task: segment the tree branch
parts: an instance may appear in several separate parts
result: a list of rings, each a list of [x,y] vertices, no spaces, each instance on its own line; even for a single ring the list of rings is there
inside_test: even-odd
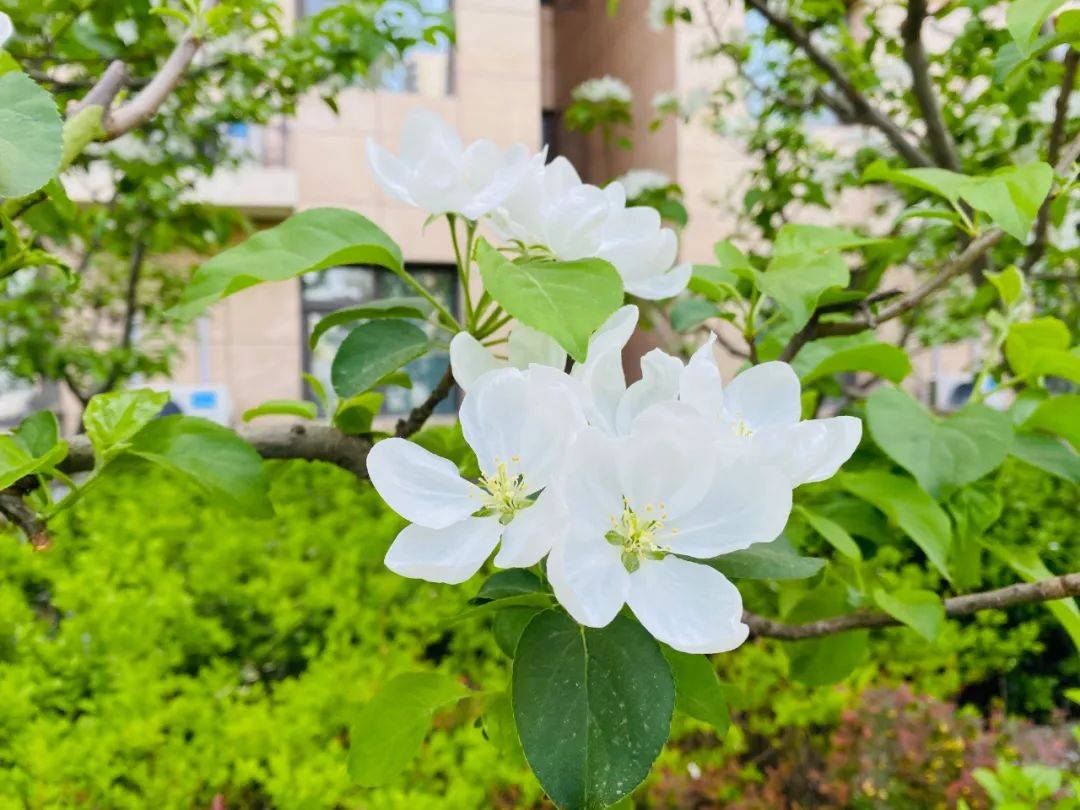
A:
[[[39,517],[35,511],[27,505],[19,494],[10,490],[0,491],[0,514],[24,533],[35,549],[43,549],[48,547],[51,543],[45,524]]]
[[[909,0],[907,16],[900,30],[903,41],[903,55],[912,73],[914,93],[927,128],[927,135],[932,155],[939,166],[957,172],[961,170],[952,139],[945,125],[929,70],[929,64],[922,38],[922,28],[927,12],[927,0]]]
[[[854,120],[876,129],[882,133],[897,152],[913,167],[931,167],[935,165],[931,158],[909,140],[908,136],[889,118],[872,105],[865,95],[860,92],[839,65],[814,45],[809,34],[792,20],[773,8],[766,0],[746,0],[746,4],[760,13],[771,25],[800,50],[820,69],[827,75],[850,105]]]
[[[951,617],[965,616],[984,610],[1057,600],[1080,595],[1080,573],[1072,573],[1036,582],[1017,584],[996,590],[954,597],[944,600],[945,614]],[[744,611],[743,619],[754,636],[793,640],[817,638],[855,629],[875,628],[901,625],[899,621],[882,612],[861,611],[805,624],[791,625],[766,618]]]
[[[1069,101],[1074,87],[1080,60],[1080,51],[1070,48],[1064,59],[1062,80],[1055,108],[1055,114],[1048,140],[1048,162],[1055,167],[1058,174],[1063,174],[1070,169],[1076,158],[1074,154],[1071,160],[1063,161],[1061,151],[1068,118]],[[1047,246],[1050,217],[1051,196],[1048,196],[1039,209],[1034,229],[1034,237],[1026,252],[1022,268],[1027,272],[1041,259]],[[1058,166],[1062,162],[1066,163],[1063,170]]]
[[[396,426],[395,435],[400,438],[406,438],[417,432],[424,424],[434,411],[438,404],[447,397],[453,388],[454,382],[452,368],[448,365],[447,369],[437,385],[422,404],[413,409],[407,417],[398,421]]]

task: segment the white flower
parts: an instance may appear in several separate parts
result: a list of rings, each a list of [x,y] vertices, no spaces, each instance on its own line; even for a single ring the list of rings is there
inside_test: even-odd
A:
[[[474,220],[486,214],[504,201],[528,170],[533,159],[524,145],[516,143],[504,151],[488,140],[477,140],[465,148],[455,129],[436,113],[416,107],[406,117],[402,133],[400,158],[379,145],[370,138],[366,141],[369,166],[380,185],[399,200],[421,208],[433,215],[456,213]]]
[[[463,391],[469,391],[477,380],[485,374],[496,369],[511,367],[524,370],[534,363],[562,370],[566,362],[567,354],[552,337],[519,322],[514,325],[510,332],[508,342],[508,360],[498,359],[492,352],[468,332],[460,332],[450,341],[450,358],[454,379]]]
[[[665,113],[674,113],[679,111],[679,100],[677,94],[673,91],[658,91],[653,96],[651,101],[652,105],[658,112]]]
[[[646,206],[625,207],[613,205],[602,231],[602,243],[596,255],[608,261],[619,271],[626,291],[645,299],[658,300],[672,297],[687,287],[693,267],[687,263],[675,265],[678,249],[677,237],[672,229],[662,227],[662,219],[657,210]],[[625,202],[625,193],[618,182],[609,185],[605,190],[613,199],[616,189],[621,202]]]
[[[9,39],[13,32],[13,25],[9,15],[3,12],[0,12],[0,48]]]
[[[564,459],[568,444],[585,423],[578,397],[567,394],[567,376],[560,371],[535,365],[526,372],[511,367],[490,372],[475,384],[463,401],[459,416],[465,438],[477,457],[483,477],[475,484],[461,477],[455,464],[405,440],[393,438],[377,443],[368,456],[368,473],[375,488],[390,507],[412,523],[398,535],[385,557],[386,566],[400,575],[437,582],[460,583],[474,575],[502,540],[494,565],[502,567],[526,567],[537,563],[548,551],[564,525],[561,513],[546,490]]]
[[[635,199],[649,191],[659,190],[669,187],[672,183],[671,178],[663,172],[649,169],[633,169],[616,179],[623,187],[628,199]]]
[[[776,538],[786,523],[791,506],[791,491],[783,475],[767,466],[719,461],[716,454],[702,451],[711,427],[695,416],[659,408],[641,416],[628,437],[612,437],[592,428],[582,431],[570,449],[558,489],[567,511],[566,534],[551,550],[547,570],[556,598],[578,623],[599,628],[609,623],[626,603],[653,637],[687,653],[711,653],[732,650],[745,640],[749,629],[741,622],[742,604],[738,590],[717,570],[683,557],[710,558]]]
[[[588,101],[594,103],[614,102],[626,104],[632,103],[632,92],[629,86],[621,80],[610,75],[606,75],[600,78],[594,78],[582,82],[571,91],[572,98],[576,100]]]
[[[774,466],[784,471],[792,487],[830,478],[856,449],[861,438],[862,424],[858,418],[846,416],[801,421],[801,386],[797,376],[788,363],[772,361],[750,367],[735,377],[726,387],[722,386],[720,373],[713,350],[714,340],[710,340],[694,354],[679,379],[679,400],[710,420],[717,420],[724,428],[721,443],[725,454]]]

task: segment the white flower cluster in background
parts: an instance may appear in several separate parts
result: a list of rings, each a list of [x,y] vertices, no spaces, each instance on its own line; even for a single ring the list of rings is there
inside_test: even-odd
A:
[[[638,321],[637,307],[627,305],[615,313],[592,337],[586,361],[564,374],[565,356],[551,338],[518,325],[511,336],[509,363],[496,359],[474,338],[462,332],[450,344],[454,375],[466,391],[460,416],[464,437],[477,456],[482,476],[476,484],[462,478],[454,464],[400,438],[378,442],[367,459],[371,481],[389,505],[412,523],[400,533],[386,556],[387,567],[404,576],[457,584],[476,574],[497,547],[495,566],[530,567],[547,557],[547,574],[557,600],[581,625],[605,627],[626,604],[655,638],[687,653],[711,653],[734,649],[747,638],[739,591],[717,569],[699,562],[777,538],[789,517],[794,486],[829,478],[853,452],[861,437],[861,421],[852,417],[801,421],[800,383],[788,364],[773,362],[749,368],[724,387],[710,341],[686,363],[657,349],[642,358],[642,379],[626,385],[621,353]]]
[[[648,192],[664,189],[672,185],[672,179],[664,172],[648,169],[632,169],[616,179],[623,187],[628,199],[635,199]]]
[[[571,91],[571,95],[574,100],[586,101],[598,104],[609,102],[614,102],[622,104],[631,104],[633,99],[630,87],[620,79],[609,75],[591,79],[582,82]]]
[[[0,12],[0,46],[1,48],[13,33],[13,25],[9,16],[5,12]]]
[[[686,288],[692,269],[689,264],[676,265],[678,245],[674,231],[663,227],[660,215],[651,207],[626,207],[627,192],[616,182],[603,189],[583,183],[570,162],[560,157],[545,165],[545,151],[531,156],[524,145],[516,144],[503,151],[485,139],[465,146],[452,126],[437,114],[417,108],[405,120],[399,157],[368,139],[368,159],[376,179],[390,194],[433,215],[456,213],[473,220],[485,219],[504,240],[567,262],[587,258],[602,258],[617,268],[627,292],[651,300],[674,296]]]

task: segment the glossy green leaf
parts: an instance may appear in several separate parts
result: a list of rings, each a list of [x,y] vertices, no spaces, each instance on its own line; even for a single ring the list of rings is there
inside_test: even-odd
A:
[[[424,320],[431,314],[433,307],[426,299],[419,297],[391,297],[337,310],[319,320],[313,329],[309,339],[309,348],[314,348],[325,333],[336,326],[363,320],[394,318]]]
[[[704,655],[687,654],[663,645],[662,651],[669,664],[675,682],[676,694],[676,708],[695,719],[710,724],[722,738],[730,726],[731,718],[724,689],[709,658]]]
[[[947,514],[916,482],[906,477],[876,470],[862,472],[843,472],[837,475],[837,482],[849,492],[873,505],[885,514],[891,522],[900,527],[923,551],[932,564],[948,579],[951,575],[947,565],[952,538],[950,522]]]
[[[371,432],[373,423],[381,408],[384,398],[382,393],[369,391],[339,401],[334,413],[333,424],[344,433],[351,435],[357,435]]]
[[[271,517],[274,513],[268,497],[268,483],[259,454],[246,442],[229,429],[204,419],[177,415],[155,418],[131,438],[126,452],[182,474],[231,508],[237,508],[254,517]]]
[[[807,522],[813,530],[823,537],[832,547],[845,556],[854,561],[862,561],[861,549],[844,527],[825,515],[804,506],[797,506],[796,510]]]
[[[655,639],[637,623],[621,614],[604,628],[583,628],[558,609],[541,612],[530,623],[519,641],[513,667],[512,697],[515,720],[525,756],[543,788],[558,807],[589,810],[608,807],[630,793],[644,780],[668,737],[676,697],[671,671]]]
[[[49,93],[20,71],[0,74],[0,197],[16,198],[32,193],[47,183],[58,170],[62,152],[62,123],[55,101]]]
[[[68,444],[59,439],[58,432],[50,431],[50,425],[55,428],[55,417],[47,411],[27,418],[12,434],[0,435],[0,491],[26,476],[44,472],[53,468],[67,456]]]
[[[945,611],[941,597],[932,591],[916,589],[900,589],[892,591],[877,588],[874,592],[874,599],[879,608],[912,629],[931,642],[936,639],[945,621]]]
[[[169,399],[168,393],[145,389],[118,391],[96,395],[89,402],[83,414],[83,425],[99,459],[103,458],[109,449],[130,439],[159,414]]]
[[[1080,483],[1080,454],[1056,437],[1031,433],[1017,432],[1010,451],[1012,455],[1040,469],[1075,483]]]
[[[340,265],[356,264],[381,266],[399,274],[403,272],[402,254],[397,244],[371,221],[352,211],[334,208],[313,208],[294,215],[279,225],[259,232],[238,245],[217,255],[199,267],[177,306],[169,314],[179,318],[193,317],[223,298],[260,283],[292,279],[304,273]]]
[[[519,264],[510,261],[481,239],[476,253],[484,288],[507,312],[523,323],[551,336],[572,356],[580,362],[585,360],[589,338],[596,330],[623,302],[623,288],[619,273],[608,263],[598,259],[586,259],[570,262],[538,261]]]
[[[800,377],[804,385],[808,385],[818,380],[835,374],[860,371],[874,374],[895,383],[902,381],[911,371],[912,367],[906,352],[893,345],[877,342],[872,342],[837,350],[825,357]]]
[[[399,675],[388,682],[361,709],[352,725],[349,737],[348,770],[351,777],[363,787],[376,787],[384,785],[402,772],[419,751],[430,729],[436,712],[469,696],[469,690],[453,677],[433,672],[412,672]]]
[[[423,355],[429,348],[428,337],[419,327],[405,320],[375,320],[360,325],[354,328],[340,345],[331,366],[331,380],[334,390],[342,397],[350,397],[364,392],[375,386],[387,375],[398,370],[407,363]]]
[[[853,630],[829,636],[785,643],[784,647],[789,663],[789,674],[792,679],[809,686],[822,686],[834,684],[844,679],[865,659],[868,648],[869,633],[865,630]]]
[[[508,569],[495,572],[483,583],[477,594],[476,599],[483,600],[491,600],[500,599],[527,594],[543,592],[543,584],[535,573],[526,569]]]
[[[276,399],[267,401],[253,408],[246,410],[242,416],[242,422],[248,422],[263,416],[295,416],[305,419],[315,419],[317,415],[317,408],[316,404],[308,401],[287,399]]]
[[[53,451],[56,446],[61,442],[59,424],[55,414],[51,411],[45,410],[27,416],[11,433],[32,456],[42,456]]]
[[[1029,431],[1039,431],[1059,436],[1067,440],[1080,453],[1080,394],[1064,394],[1051,397],[1037,405],[1024,422],[1022,428]]]
[[[880,388],[868,398],[866,411],[868,427],[874,440],[888,456],[914,475],[924,489],[937,498],[943,490],[969,483],[996,469],[1007,456],[1013,437],[1012,423],[1007,414],[980,404],[972,404],[945,419],[937,418],[903,390],[892,388]]]
[[[836,252],[820,253],[797,253],[774,256],[765,271],[756,275],[758,289],[773,299],[777,305],[789,318],[794,328],[798,329],[804,326],[817,306],[820,297],[827,289],[847,287],[851,274],[842,256]]]
[[[700,561],[720,571],[729,578],[790,580],[808,578],[819,572],[825,564],[825,560],[818,558],[800,556],[782,536],[773,542],[752,544],[749,548],[706,560]]]

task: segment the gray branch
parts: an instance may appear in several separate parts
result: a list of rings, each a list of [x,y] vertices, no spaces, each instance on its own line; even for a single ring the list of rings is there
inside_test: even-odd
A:
[[[980,611],[1063,599],[1080,595],[1080,573],[1071,573],[1032,583],[1017,584],[995,590],[954,597],[944,600],[945,615],[952,617],[969,615]],[[749,627],[752,635],[787,640],[799,640],[823,637],[851,630],[897,626],[900,622],[888,614],[874,611],[860,611],[840,616],[804,624],[791,625],[765,618],[749,612],[744,613],[743,620]]]
[[[938,165],[956,172],[961,170],[952,139],[945,125],[941,110],[929,72],[929,64],[922,38],[922,28],[927,12],[927,0],[909,0],[908,13],[901,28],[904,58],[912,72],[914,93],[927,128],[927,135],[931,151]]]

